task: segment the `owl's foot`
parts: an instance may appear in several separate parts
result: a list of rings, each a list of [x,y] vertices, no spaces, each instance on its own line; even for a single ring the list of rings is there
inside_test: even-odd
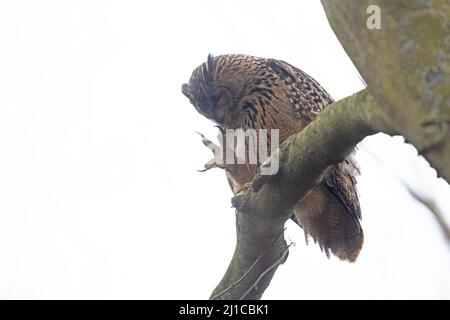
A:
[[[204,163],[204,169],[198,170],[200,172],[204,172],[211,169],[216,168],[218,168],[226,170],[229,167],[221,161],[218,162],[216,156],[216,152],[222,152],[223,154],[222,148],[211,141],[207,138],[201,133],[197,132],[201,137],[202,139],[202,143],[212,151],[214,155],[214,158],[210,159],[205,165]]]
[[[226,147],[218,146],[207,138],[202,133],[198,133],[202,138],[202,143],[214,153],[214,158],[210,160],[204,165],[204,169],[197,171],[204,172],[214,168],[219,168],[226,171],[227,179],[232,190],[235,195],[244,191],[243,186],[253,178],[257,171],[258,166],[255,164],[238,164],[233,149],[227,149]],[[229,164],[224,162],[231,153],[234,157],[232,163]]]

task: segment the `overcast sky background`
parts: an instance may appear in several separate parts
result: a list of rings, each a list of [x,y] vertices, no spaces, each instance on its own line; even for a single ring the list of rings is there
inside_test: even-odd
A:
[[[193,69],[205,60],[208,54],[243,53],[285,60],[309,73],[337,100],[365,88],[358,75],[330,28],[319,1],[0,1],[0,298],[70,298],[207,299],[226,269],[235,246],[234,211],[230,206],[231,193],[222,171],[196,172],[211,156],[194,131],[201,131],[213,139],[217,133],[213,124],[197,113],[180,91],[181,84],[187,82]],[[327,258],[315,244],[305,245],[303,231],[289,222],[286,237],[296,243],[286,263],[280,267],[265,295],[265,299],[398,298],[450,298],[450,251],[439,227],[428,210],[413,200],[392,172],[403,178],[415,189],[437,199],[448,220],[450,216],[450,187],[435,177],[435,173],[410,145],[403,144],[402,139],[379,135],[365,139],[356,156],[363,171],[358,180],[366,242],[355,265]],[[371,153],[383,160],[383,166]]]

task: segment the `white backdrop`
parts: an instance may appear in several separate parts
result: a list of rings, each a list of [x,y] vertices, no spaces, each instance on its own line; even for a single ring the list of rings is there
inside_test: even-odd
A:
[[[200,299],[207,298],[227,267],[235,245],[234,212],[230,207],[230,192],[222,171],[196,172],[211,156],[194,131],[201,131],[213,138],[216,134],[213,124],[197,113],[180,91],[181,84],[187,81],[193,69],[206,59],[207,54],[240,53],[283,59],[306,71],[322,84],[337,100],[364,88],[355,69],[329,27],[319,1],[173,1],[0,1],[0,298],[79,298]],[[328,258],[314,244],[306,246],[302,230],[288,222],[287,236],[297,244],[285,264],[280,267],[264,297],[268,299],[355,298],[450,298],[450,260],[449,247],[431,214],[412,199],[391,171],[395,171],[417,189],[437,198],[448,219],[450,210],[450,189],[416,153],[411,146],[403,144],[401,139],[378,135],[364,141],[357,156],[363,172],[359,180],[365,238],[363,251],[355,265]],[[367,150],[378,155],[390,169],[373,158]]]

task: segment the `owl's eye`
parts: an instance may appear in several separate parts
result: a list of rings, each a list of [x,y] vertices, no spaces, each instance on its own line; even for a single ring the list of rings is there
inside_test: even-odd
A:
[[[218,105],[222,101],[224,97],[224,93],[222,93],[224,92],[220,93],[214,97],[213,101],[215,105]]]
[[[199,109],[204,112],[207,112],[209,108],[207,99],[203,98],[200,98],[198,101],[198,105],[197,103],[198,109]]]

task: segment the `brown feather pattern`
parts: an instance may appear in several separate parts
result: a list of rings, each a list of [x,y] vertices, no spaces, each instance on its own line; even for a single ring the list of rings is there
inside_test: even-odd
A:
[[[214,57],[209,55],[207,61],[195,69],[188,84],[183,85],[182,91],[201,114],[215,122],[220,128],[241,129],[279,129],[281,143],[289,136],[300,131],[334,100],[310,75],[281,60],[234,54]],[[311,236],[327,254],[332,253],[342,260],[355,261],[363,245],[363,232],[360,224],[361,212],[357,193],[355,175],[360,172],[351,156],[340,163],[331,167],[321,183],[301,202],[294,207],[294,212],[307,237]],[[251,179],[257,171],[257,165],[237,165],[227,169],[227,175],[234,192]]]

